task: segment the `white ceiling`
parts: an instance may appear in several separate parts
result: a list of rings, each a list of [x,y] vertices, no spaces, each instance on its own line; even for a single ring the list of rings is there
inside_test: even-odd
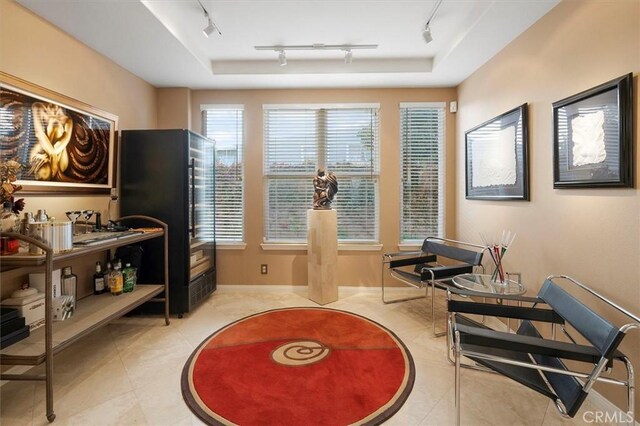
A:
[[[213,34],[208,39],[201,33],[207,22],[197,0],[17,0],[21,4],[156,87],[222,88],[427,87],[456,86],[557,4],[561,0],[444,0],[431,23],[433,41],[427,45],[422,38],[422,30],[437,1],[329,0],[201,0],[223,35]],[[376,50],[354,50],[352,64],[343,63],[344,53],[339,51],[287,51],[288,65],[279,67],[276,51],[255,51],[255,45],[307,45],[316,44],[378,44]]]

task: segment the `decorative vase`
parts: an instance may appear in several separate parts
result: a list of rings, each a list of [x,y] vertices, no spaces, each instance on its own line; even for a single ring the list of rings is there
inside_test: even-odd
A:
[[[2,211],[0,213],[0,230],[3,232],[12,232],[16,233],[19,232],[20,224],[19,216],[13,212],[13,205],[9,202],[5,202],[2,207]],[[2,237],[0,243],[0,255],[7,255],[17,253],[19,249],[19,240],[15,238]]]

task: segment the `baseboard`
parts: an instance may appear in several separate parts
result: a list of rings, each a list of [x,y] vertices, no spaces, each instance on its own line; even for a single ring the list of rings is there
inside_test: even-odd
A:
[[[227,284],[223,285],[217,284],[217,291],[226,291],[241,292],[245,291],[252,292],[269,292],[284,293],[289,292],[298,293],[307,291],[307,286],[297,285],[259,285]]]

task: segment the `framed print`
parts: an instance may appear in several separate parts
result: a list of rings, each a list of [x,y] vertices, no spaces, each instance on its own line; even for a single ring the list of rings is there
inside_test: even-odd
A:
[[[528,108],[526,103],[518,107],[473,128],[465,132],[466,184],[466,199],[494,200],[529,200],[529,185],[527,152],[528,142]]]
[[[0,160],[16,159],[23,166],[18,175],[17,183],[23,186],[22,192],[45,194],[66,193],[107,194],[114,187],[116,138],[118,117],[57,93],[4,73],[0,72]]]
[[[554,188],[591,187],[633,187],[632,100],[632,74],[628,74],[560,101],[553,103],[554,139]]]

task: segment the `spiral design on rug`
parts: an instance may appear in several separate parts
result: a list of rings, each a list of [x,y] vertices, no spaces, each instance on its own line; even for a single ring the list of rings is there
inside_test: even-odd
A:
[[[374,425],[382,423],[400,409],[410,393],[415,379],[415,369],[412,357],[407,348],[395,334],[378,323],[353,313],[325,308],[286,308],[259,313],[234,322],[215,332],[201,343],[185,364],[182,375],[182,394],[188,406],[200,419],[209,424],[240,425],[276,424],[281,425]]]

